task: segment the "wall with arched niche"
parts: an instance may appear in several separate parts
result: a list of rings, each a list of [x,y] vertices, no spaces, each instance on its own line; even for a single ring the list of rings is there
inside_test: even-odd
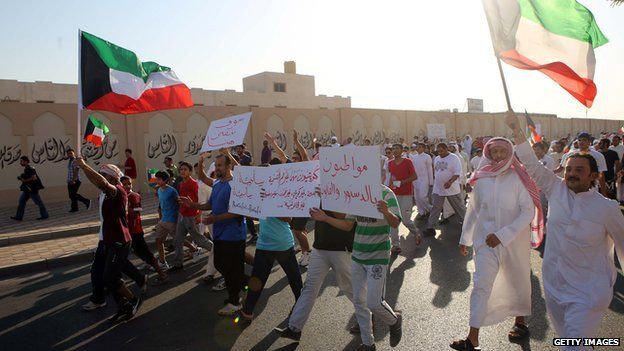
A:
[[[348,137],[353,138],[352,143],[356,145],[363,145],[364,141],[367,137],[367,129],[366,129],[363,117],[357,114],[352,117],[350,123],[350,127],[347,136],[343,140],[339,140],[339,142],[347,143],[347,137]]]
[[[125,160],[124,148],[121,144],[120,135],[117,129],[112,127],[112,122],[106,115],[96,112],[89,114],[101,121],[110,128],[110,133],[106,135],[100,147],[97,147],[89,142],[82,141],[81,150],[81,155],[90,164],[96,166],[103,164],[110,164],[121,165]],[[81,126],[87,125],[88,116],[85,116]]]
[[[314,133],[310,125],[310,121],[308,117],[300,113],[295,119],[293,125],[294,130],[296,130],[299,136],[299,140],[305,149],[309,150],[313,149],[313,145]]]
[[[20,187],[16,177],[23,172],[19,159],[23,154],[19,136],[15,136],[13,133],[13,124],[8,118],[1,114],[0,115],[0,190],[16,189]]]
[[[180,139],[174,131],[172,119],[162,113],[158,113],[150,118],[148,124],[148,133],[144,136],[145,154],[145,165],[147,169],[152,168],[164,169],[164,161],[165,157],[172,157],[175,163],[179,158],[179,149],[183,147],[179,142]]]
[[[282,149],[286,151],[289,145],[287,133],[285,129],[284,121],[282,117],[281,117],[276,114],[272,114],[267,121],[266,127],[266,131],[272,135],[276,139],[278,146]]]
[[[73,137],[66,132],[66,125],[64,119],[51,112],[45,112],[36,118],[33,123],[33,135],[28,136],[27,140],[28,146],[28,152],[27,156],[30,158],[31,164],[35,168],[45,187],[66,185],[66,179],[68,160],[66,153],[67,148],[74,148],[75,142]]]
[[[197,160],[204,141],[205,136],[209,127],[209,122],[204,116],[198,113],[193,113],[186,121],[186,130],[183,134],[182,143],[178,146],[183,149],[183,159],[194,164]]]
[[[318,123],[318,127],[315,134],[318,142],[324,145],[329,144],[332,136],[337,136],[337,132],[334,125],[332,119],[324,115],[319,118]]]

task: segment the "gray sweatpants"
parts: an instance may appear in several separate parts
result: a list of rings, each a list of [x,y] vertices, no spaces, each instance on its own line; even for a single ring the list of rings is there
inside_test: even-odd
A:
[[[309,264],[307,270],[307,277],[300,295],[292,311],[289,321],[289,328],[296,331],[301,331],[309,317],[316,300],[318,294],[327,274],[332,268],[335,273],[337,283],[340,289],[346,296],[349,300],[353,301],[351,281],[351,253],[347,251],[333,251],[313,249],[310,258]]]
[[[365,265],[352,261],[352,273],[353,301],[355,309],[356,318],[360,328],[362,343],[368,345],[374,344],[374,338],[372,328],[372,313],[379,320],[388,325],[394,325],[397,321],[397,317],[392,308],[384,300],[386,277],[388,270],[388,265]]]
[[[183,245],[185,239],[188,233],[194,242],[199,246],[207,250],[211,250],[211,242],[203,235],[199,233],[198,226],[195,221],[195,217],[188,217],[179,215],[177,224],[173,242],[174,242],[175,252],[173,260],[173,266],[181,266],[183,263]]]
[[[435,224],[437,224],[440,214],[442,211],[445,198],[453,209],[455,213],[459,216],[462,221],[464,220],[466,209],[465,204],[462,198],[461,193],[459,194],[448,196],[441,196],[436,193],[432,194],[433,203],[433,207],[430,213],[430,216],[428,220],[428,227],[433,228]]]

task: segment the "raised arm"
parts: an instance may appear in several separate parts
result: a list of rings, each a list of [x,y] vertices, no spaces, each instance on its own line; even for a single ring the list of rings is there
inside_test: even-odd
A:
[[[226,157],[230,159],[232,166],[232,168],[240,165],[239,163],[233,156],[228,148],[222,148],[221,150],[220,148],[220,153],[226,156]]]
[[[210,156],[210,152],[207,152],[200,154],[198,162],[198,176],[199,180],[200,180],[207,185],[212,187],[214,183],[214,179],[209,177],[205,172],[203,164],[204,164],[205,157],[206,158]]]
[[[88,180],[94,185],[101,190],[105,192],[110,195],[115,195],[117,191],[117,188],[106,180],[106,178],[90,167],[81,157],[77,157],[75,160],[76,165],[81,168],[84,172]]]
[[[285,152],[279,146],[274,138],[267,132],[265,132],[264,136],[271,144],[273,148],[273,150],[277,153],[278,157],[282,163],[286,163],[287,161],[287,156]]]
[[[539,162],[531,146],[526,139],[520,127],[519,121],[516,115],[513,111],[507,111],[506,122],[508,126],[512,131],[514,138],[516,154],[520,161],[526,168],[528,173],[542,191],[548,196],[550,195],[553,185],[562,180],[558,176]]]
[[[308,161],[309,159],[308,155],[306,150],[300,142],[298,138],[298,134],[296,130],[293,130],[293,139],[295,147],[302,159],[302,161]]]

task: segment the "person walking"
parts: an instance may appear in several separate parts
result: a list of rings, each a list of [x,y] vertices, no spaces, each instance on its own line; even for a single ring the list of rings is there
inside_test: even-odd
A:
[[[24,168],[24,172],[16,178],[21,182],[20,188],[21,194],[19,200],[17,211],[15,216],[9,217],[14,220],[22,221],[24,215],[26,203],[30,198],[39,208],[40,216],[36,220],[44,220],[49,218],[49,215],[45,206],[39,194],[40,190],[45,189],[34,167],[30,166],[30,159],[26,156],[20,156],[20,165]]]
[[[68,192],[71,203],[71,208],[69,212],[76,212],[79,210],[78,206],[78,202],[82,202],[85,206],[87,210],[89,209],[92,201],[88,199],[79,194],[78,191],[81,185],[80,170],[77,166],[75,161],[76,157],[74,149],[68,148],[66,154],[69,160],[68,165],[67,184]]]

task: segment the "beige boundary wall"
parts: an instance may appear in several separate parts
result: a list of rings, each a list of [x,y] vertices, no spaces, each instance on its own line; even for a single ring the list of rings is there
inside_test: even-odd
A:
[[[89,144],[83,145],[83,154],[91,164],[112,163],[120,165],[125,161],[124,149],[131,148],[139,170],[139,186],[145,188],[146,168],[161,168],[166,155],[176,159],[197,162],[198,152],[209,124],[212,120],[249,111],[254,114],[245,140],[254,155],[254,162],[259,162],[264,132],[269,131],[288,152],[292,152],[292,131],[297,130],[305,147],[311,148],[314,136],[325,143],[335,134],[341,141],[351,136],[356,144],[362,144],[365,138],[370,138],[374,144],[381,144],[386,136],[394,142],[403,137],[408,143],[416,136],[425,136],[428,123],[445,124],[448,138],[462,137],[467,134],[474,136],[493,135],[508,135],[501,113],[462,113],[346,108],[339,109],[310,109],[197,106],[188,109],[163,111],[129,116],[106,113],[94,112],[96,118],[103,120],[112,131],[102,148],[95,149]],[[18,160],[21,155],[28,155],[47,188],[41,193],[45,202],[67,199],[66,179],[67,163],[64,152],[67,147],[76,147],[76,104],[0,102],[0,207],[15,206],[19,194],[17,177],[22,171]],[[532,119],[541,126],[542,132],[549,139],[585,131],[596,135],[604,131],[615,131],[622,125],[622,121],[589,119],[561,119],[551,115],[532,114]],[[93,197],[97,191],[84,180],[81,192]],[[83,112],[83,125],[89,113]]]

